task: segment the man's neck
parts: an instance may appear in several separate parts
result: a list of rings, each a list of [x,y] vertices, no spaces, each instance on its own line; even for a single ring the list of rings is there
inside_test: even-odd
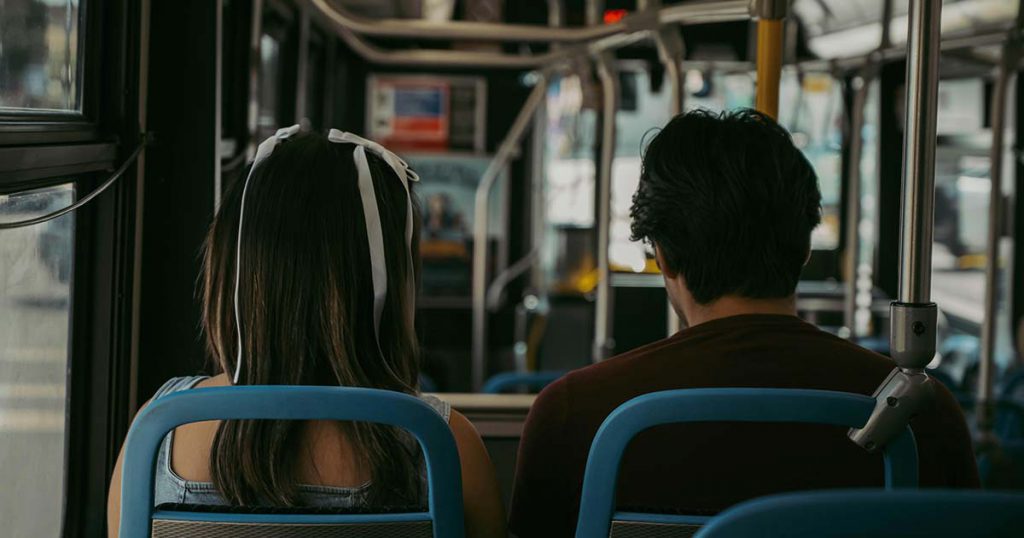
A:
[[[685,314],[689,326],[694,326],[718,319],[745,314],[767,314],[797,316],[795,296],[779,299],[754,299],[735,296],[724,296],[707,305],[689,304]]]

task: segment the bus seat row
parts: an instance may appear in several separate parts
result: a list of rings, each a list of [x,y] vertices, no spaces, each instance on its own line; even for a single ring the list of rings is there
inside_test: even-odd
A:
[[[127,436],[123,471],[120,538],[154,538],[182,536],[230,536],[235,537],[280,536],[284,533],[297,538],[366,536],[371,528],[397,538],[442,537],[460,538],[464,536],[461,469],[454,437],[446,421],[427,404],[412,396],[394,391],[361,388],[310,386],[238,386],[232,387],[203,388],[169,394],[156,399],[138,415]],[[165,436],[177,426],[195,422],[230,419],[322,420],[359,421],[386,424],[406,430],[416,438],[423,452],[427,474],[428,500],[426,511],[377,514],[354,513],[320,514],[210,512],[154,510],[154,470],[158,449]]]
[[[662,424],[702,422],[789,422],[861,427],[867,422],[875,405],[874,399],[863,395],[829,391],[802,389],[737,388],[733,389],[685,389],[651,393],[630,400],[610,414],[599,429],[592,444],[585,471],[577,533],[577,537],[626,535],[641,532],[643,528],[672,526],[692,530],[707,523],[708,517],[679,515],[616,512],[615,494],[620,460],[631,440],[642,431]],[[908,425],[902,433],[886,447],[884,453],[886,488],[916,488],[918,481],[917,449]]]
[[[878,491],[861,489],[793,493],[770,496],[745,502],[726,510],[698,532],[695,538],[726,538],[768,536],[776,538],[804,537],[827,538],[848,538],[869,536],[873,538],[903,538],[907,537],[954,538],[972,537],[1007,538],[1019,536],[1024,522],[1024,495],[990,492],[969,492],[944,490],[898,491]]]
[[[245,538],[271,534],[307,538],[327,536],[463,537],[460,465],[454,440],[446,422],[424,402],[407,394],[373,389],[333,387],[249,386],[198,389],[170,394],[153,401],[135,420],[127,439],[122,490],[121,537],[226,536]],[[427,467],[428,501],[425,511],[378,513],[248,513],[153,509],[153,471],[159,445],[167,433],[184,423],[227,419],[328,420],[376,422],[406,429],[419,441]],[[648,394],[625,403],[607,418],[594,440],[587,464],[577,537],[654,536],[667,529],[689,535],[702,525],[701,536],[847,536],[867,534],[856,529],[877,527],[904,503],[908,514],[919,513],[931,502],[976,506],[976,513],[935,510],[946,518],[960,513],[963,519],[994,530],[989,534],[970,532],[959,536],[1000,536],[1001,522],[1012,520],[1018,526],[1024,514],[1024,496],[971,493],[847,492],[782,497],[740,505],[713,518],[615,512],[614,493],[619,461],[630,439],[647,428],[668,423],[726,421],[816,423],[858,427],[865,423],[874,405],[873,399],[862,395],[802,389],[687,389]],[[886,489],[913,488],[917,486],[917,452],[909,426],[885,451]],[[816,503],[812,518],[796,506],[804,502]],[[911,517],[915,525],[930,525],[934,519]],[[849,526],[845,534],[834,534],[837,521]],[[779,534],[742,531],[761,528],[779,529]],[[830,510],[837,511],[834,520],[823,515]],[[789,527],[808,531],[788,535]],[[830,526],[819,533],[816,524]],[[937,529],[944,532],[953,524]]]

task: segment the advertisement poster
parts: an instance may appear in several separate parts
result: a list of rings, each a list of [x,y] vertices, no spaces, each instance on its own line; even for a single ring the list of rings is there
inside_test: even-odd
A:
[[[486,83],[482,77],[387,74],[375,74],[368,77],[367,88],[367,123],[370,137],[395,150],[417,152],[483,153],[484,149],[484,133],[486,117]]]

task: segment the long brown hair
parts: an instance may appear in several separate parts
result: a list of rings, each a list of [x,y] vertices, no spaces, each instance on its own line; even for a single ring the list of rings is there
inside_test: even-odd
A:
[[[388,292],[380,324],[379,347],[374,334],[372,281],[369,249],[351,144],[330,143],[322,134],[298,134],[281,143],[268,158],[253,169],[245,196],[238,306],[242,328],[241,385],[314,385],[367,387],[415,393],[418,385],[418,344],[406,313],[415,306],[406,282],[407,270],[418,270],[418,209],[413,213],[416,222],[412,260],[406,253],[405,233],[407,200],[405,189],[392,170],[375,155],[367,153],[381,219],[388,276]],[[303,423],[295,421],[222,421],[211,448],[210,463],[213,482],[225,499],[233,504],[295,506],[300,500],[297,478]],[[238,181],[227,193],[209,232],[204,251],[203,296],[203,326],[210,355],[222,371],[232,377],[238,356],[234,304],[236,255],[244,181]],[[368,499],[371,504],[417,504],[419,492],[419,455],[395,428],[366,423],[343,423],[343,430],[360,464],[369,470],[372,481]]]

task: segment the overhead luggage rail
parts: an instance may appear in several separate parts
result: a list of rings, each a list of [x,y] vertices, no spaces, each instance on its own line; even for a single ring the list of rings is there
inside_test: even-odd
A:
[[[828,538],[850,537],[899,538],[910,536],[928,536],[934,538],[959,538],[964,537],[1009,538],[1018,536],[1024,521],[1024,495],[991,492],[936,490],[908,491],[877,491],[860,489],[780,494],[756,499],[736,506],[722,513],[696,534],[696,538],[719,538],[743,536],[755,536],[767,538],[813,537]]]
[[[461,469],[454,438],[445,420],[427,404],[408,394],[378,389],[316,386],[235,386],[196,389],[175,393],[156,399],[138,415],[126,439],[121,496],[120,538],[150,538],[156,525],[166,525],[168,533],[175,528],[190,535],[202,535],[203,528],[212,533],[237,532],[239,526],[246,526],[247,532],[257,532],[260,525],[275,534],[287,530],[289,537],[320,536],[329,527],[332,535],[353,536],[368,530],[368,526],[386,525],[390,536],[402,531],[441,538],[461,538],[464,534]],[[159,447],[168,433],[184,424],[215,420],[245,420],[249,419],[361,421],[390,425],[406,430],[416,438],[423,452],[427,475],[428,503],[426,512],[338,514],[259,514],[195,512],[154,512],[154,471]]]
[[[576,536],[580,538],[608,537],[614,523],[638,526],[667,525],[686,527],[700,526],[708,521],[708,517],[617,512],[615,495],[620,461],[630,441],[642,431],[664,424],[705,422],[775,422],[823,424],[852,427],[862,426],[868,420],[874,405],[873,399],[863,395],[821,390],[795,389],[718,388],[714,389],[687,389],[656,392],[637,397],[621,405],[606,418],[595,436],[586,465]],[[905,425],[883,451],[886,489],[916,487],[918,483],[918,462],[916,444],[909,426]]]

